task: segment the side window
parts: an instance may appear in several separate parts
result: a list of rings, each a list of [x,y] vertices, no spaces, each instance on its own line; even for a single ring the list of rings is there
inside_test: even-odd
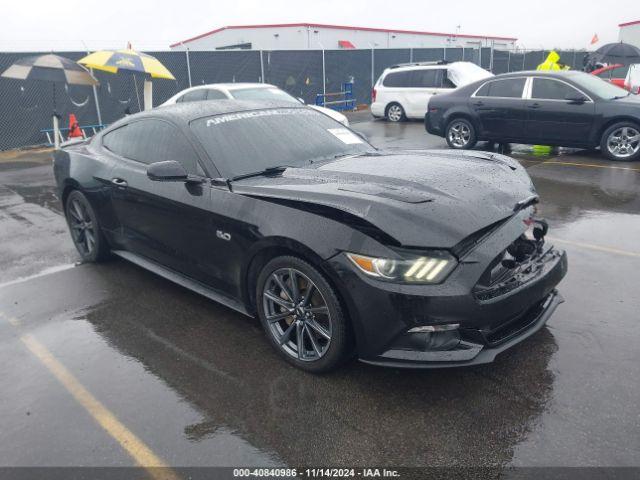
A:
[[[526,80],[525,78],[507,78],[509,79],[494,80],[487,83],[480,88],[476,94],[476,96],[489,97],[515,98],[521,98]]]
[[[489,83],[485,83],[476,93],[475,96],[480,97],[487,97],[489,96],[489,92],[491,85],[492,82],[487,82]]]
[[[120,152],[114,151],[124,157],[146,164],[169,160],[175,160],[182,164],[188,173],[194,174],[198,172],[197,156],[193,148],[182,133],[174,126],[164,121],[153,119],[145,119],[127,125],[121,138],[121,144]],[[119,129],[111,133],[117,133],[122,129]],[[110,149],[109,145],[105,143],[106,147]]]
[[[383,85],[386,87],[408,87],[410,84],[410,79],[412,72],[408,71],[403,72],[393,72],[388,74],[383,81]]]
[[[103,135],[102,141],[102,145],[110,151],[120,156],[124,156],[124,146],[126,142],[127,132],[128,126],[125,126],[118,128],[107,133]]]
[[[215,89],[208,89],[207,91],[207,95],[206,99],[209,100],[222,100],[227,99],[227,97],[224,93],[219,90]]]
[[[178,102],[186,102],[201,101],[207,98],[207,89],[198,89],[186,93],[178,99]]]
[[[412,80],[410,86],[416,88],[439,88],[442,83],[442,69],[425,69],[423,70],[417,70],[413,71]]]
[[[562,82],[550,79],[538,78],[533,78],[532,94],[532,98],[536,99],[559,100],[565,100],[570,95],[574,96],[579,95],[579,92],[574,88]]]

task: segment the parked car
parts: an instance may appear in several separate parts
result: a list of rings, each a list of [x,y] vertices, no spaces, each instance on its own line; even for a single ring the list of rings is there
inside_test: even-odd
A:
[[[640,156],[640,97],[590,74],[576,71],[560,71],[548,72],[532,71],[499,75],[489,80],[479,81],[448,94],[432,98],[425,119],[425,125],[428,132],[445,138],[450,147],[456,149],[471,149],[479,139],[503,143],[519,143],[582,148],[599,148],[611,160],[637,160]]]
[[[110,252],[247,315],[259,317],[271,345],[291,364],[312,372],[328,371],[354,355],[368,363],[401,367],[450,367],[492,362],[496,355],[540,330],[562,299],[555,288],[567,271],[567,255],[543,240],[548,226],[533,215],[538,196],[525,169],[510,157],[480,152],[427,151],[380,151],[328,116],[300,105],[281,106],[263,102],[224,101],[189,103],[151,110],[124,118],[82,144],[71,145],[55,153],[54,172],[74,244],[84,261],[102,261]]]
[[[162,106],[171,105],[178,103],[195,101],[233,99],[241,100],[274,101],[279,103],[304,104],[303,100],[294,97],[274,85],[258,83],[218,83],[197,86],[186,89],[178,93],[162,104]],[[335,110],[315,105],[307,105],[310,107],[330,117],[346,126],[349,126],[349,121],[345,115]]]
[[[640,94],[640,64],[630,64],[625,81],[625,87],[633,93],[637,95]]]
[[[596,69],[588,73],[594,75],[619,87],[629,90],[631,89],[626,87],[625,79],[616,75],[626,75],[626,71],[628,70],[628,67],[622,64],[613,64],[611,65],[607,65]]]
[[[429,100],[432,96],[447,92],[481,79],[492,77],[491,73],[470,62],[432,62],[397,65],[386,69],[376,83],[372,91],[371,113],[376,118],[384,117],[393,122],[398,122],[408,119],[423,119],[426,112]]]

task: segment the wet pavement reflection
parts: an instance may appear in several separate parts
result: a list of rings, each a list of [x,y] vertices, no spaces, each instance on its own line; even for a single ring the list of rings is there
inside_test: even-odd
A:
[[[125,262],[115,260],[103,265],[84,265],[0,287],[0,361],[6,368],[0,378],[0,419],[0,465],[131,465],[131,461],[20,344],[19,336],[26,331],[43,343],[84,385],[169,464],[183,466],[218,465],[480,466],[559,465],[640,466],[640,348],[640,296],[637,292],[640,278],[640,164],[610,163],[594,153],[568,151],[539,158],[516,146],[513,154],[527,168],[541,196],[540,213],[550,221],[552,241],[569,251],[570,270],[560,289],[566,300],[544,330],[500,356],[494,364],[466,369],[411,371],[376,368],[353,361],[337,372],[323,376],[308,375],[284,363],[269,346],[256,319],[249,319]],[[51,202],[52,179],[43,166],[4,169],[0,162],[0,202],[0,231],[11,225],[12,255],[0,256],[0,265],[15,265],[0,278],[0,283],[33,274],[30,263],[53,252],[41,267],[75,261],[70,240],[58,231],[65,224]],[[445,148],[441,139],[426,135],[420,123],[393,125],[378,121],[354,124],[376,144],[400,148]],[[29,229],[10,215],[16,207],[33,212]],[[18,318],[22,325],[15,329],[4,320]]]

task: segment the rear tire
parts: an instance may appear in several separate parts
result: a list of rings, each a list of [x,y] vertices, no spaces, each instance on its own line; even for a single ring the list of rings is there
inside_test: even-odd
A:
[[[477,139],[474,125],[468,120],[464,118],[457,118],[450,121],[445,130],[445,138],[449,147],[453,149],[471,149],[477,144]]]
[[[256,290],[256,303],[259,318],[271,344],[286,361],[299,368],[312,373],[323,373],[333,370],[349,358],[352,349],[347,321],[336,293],[324,277],[316,268],[299,258],[291,256],[279,256],[268,262],[259,274]]]
[[[601,140],[601,150],[604,155],[611,160],[618,161],[634,161],[640,159],[640,126],[633,122],[627,121],[623,121],[610,126],[603,134]]]
[[[393,102],[387,106],[385,117],[391,122],[396,123],[402,122],[406,120],[406,114],[402,106],[398,103]]]
[[[83,261],[95,263],[105,261],[110,255],[110,249],[106,239],[102,233],[99,221],[95,211],[86,197],[83,193],[77,190],[73,190],[68,196],[65,203],[65,214],[70,233],[75,246]]]

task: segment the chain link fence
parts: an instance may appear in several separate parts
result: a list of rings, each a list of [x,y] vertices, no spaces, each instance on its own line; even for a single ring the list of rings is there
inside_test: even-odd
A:
[[[160,60],[175,75],[176,81],[158,80],[153,82],[153,105],[159,105],[178,92],[190,86],[224,82],[263,82],[273,84],[308,103],[314,103],[319,93],[339,92],[344,82],[353,82],[357,104],[370,104],[372,86],[385,69],[395,64],[444,60],[473,62],[496,74],[524,70],[531,70],[544,61],[549,52],[545,50],[527,51],[505,51],[488,48],[420,48],[410,49],[260,51],[169,51],[147,52]],[[61,127],[67,127],[69,113],[75,114],[81,126],[112,123],[126,114],[139,112],[143,107],[143,92],[144,76],[140,74],[122,73],[116,75],[95,71],[95,75],[101,84],[95,88],[60,84],[55,86],[55,111],[62,116]],[[44,144],[47,140],[43,130],[51,128],[51,117],[54,110],[54,84],[32,81],[21,81],[2,78],[0,82],[0,150]],[[561,61],[575,69],[581,69],[586,51],[559,51]],[[44,52],[0,53],[0,71],[3,71],[20,58]],[[87,52],[64,52],[59,54],[76,61]]]

